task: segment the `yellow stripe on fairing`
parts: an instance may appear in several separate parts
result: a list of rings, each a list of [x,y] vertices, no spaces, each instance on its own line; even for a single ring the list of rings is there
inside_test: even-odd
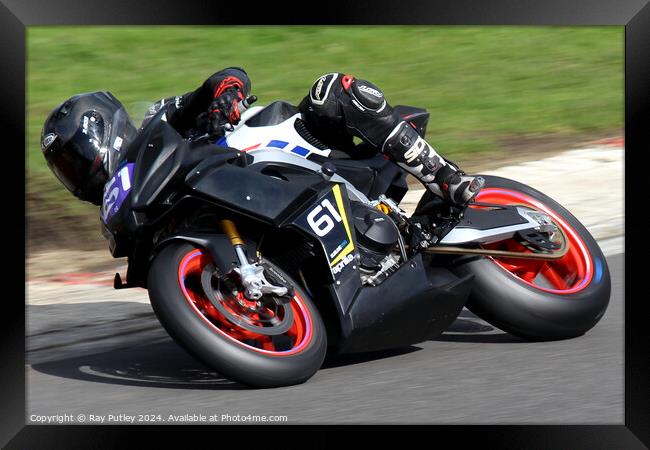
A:
[[[338,210],[343,222],[346,232],[348,239],[348,244],[336,257],[330,264],[332,266],[336,265],[341,259],[354,250],[354,246],[351,235],[350,229],[347,218],[339,184],[336,184],[332,190],[334,194]]]

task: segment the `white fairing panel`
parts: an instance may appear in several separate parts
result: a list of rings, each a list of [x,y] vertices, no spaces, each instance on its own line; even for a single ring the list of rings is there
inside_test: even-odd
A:
[[[225,142],[220,143],[245,151],[263,147],[268,147],[275,148],[305,158],[312,154],[316,154],[325,157],[329,156],[331,150],[327,149],[323,150],[316,148],[303,139],[295,129],[294,124],[295,120],[301,117],[299,113],[278,124],[269,126],[264,126],[248,127],[244,122],[260,111],[264,107],[254,107],[245,111],[242,115],[242,119],[234,131],[227,133],[225,137]]]

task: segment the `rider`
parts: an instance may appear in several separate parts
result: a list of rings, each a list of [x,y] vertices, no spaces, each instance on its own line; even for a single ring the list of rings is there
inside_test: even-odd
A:
[[[465,205],[474,198],[485,183],[481,177],[468,176],[449,161],[440,156],[408,123],[400,119],[385,99],[381,90],[370,82],[340,73],[328,73],[318,78],[298,106],[310,131],[331,148],[354,151],[353,136],[359,137],[374,151],[383,153],[423,183],[430,191],[454,205]],[[134,137],[135,131],[120,102],[108,93],[94,93],[73,97],[55,109],[47,120],[43,129],[42,148],[49,165],[61,181],[79,198],[101,205],[101,187],[107,180],[110,162],[104,160],[107,146],[126,146]],[[207,127],[211,134],[223,133],[224,124],[236,125],[241,119],[238,104],[248,98],[252,84],[244,69],[229,67],[213,74],[197,89],[184,95],[164,99],[152,106],[147,114],[149,118],[164,105],[168,105],[166,121],[187,138],[194,130]],[[112,123],[116,117],[122,118],[119,127]]]
[[[333,148],[344,149],[353,148],[353,136],[359,137],[374,150],[386,154],[401,167],[413,175],[435,194],[453,204],[464,205],[474,198],[485,183],[481,177],[468,176],[449,161],[440,156],[432,146],[422,139],[414,128],[395,114],[379,88],[370,82],[340,73],[328,73],[318,78],[299,105],[300,110],[310,131],[323,142]],[[207,110],[207,120],[212,131],[217,130],[226,122],[236,126],[240,119],[238,103],[249,97],[251,82],[243,68],[231,67],[215,73],[193,92],[170,99],[164,99],[152,108],[151,114],[160,106],[173,100],[173,104],[167,114],[168,122],[182,134],[186,134],[197,125],[197,117]]]

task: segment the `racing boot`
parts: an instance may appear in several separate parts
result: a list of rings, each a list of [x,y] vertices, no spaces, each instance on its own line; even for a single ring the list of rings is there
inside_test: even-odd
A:
[[[430,191],[453,205],[464,206],[474,199],[486,182],[481,176],[471,176],[467,175],[457,167],[442,157],[419,135],[415,129],[403,120],[392,131],[383,143],[382,152],[388,155],[401,167],[414,176],[427,187]]]

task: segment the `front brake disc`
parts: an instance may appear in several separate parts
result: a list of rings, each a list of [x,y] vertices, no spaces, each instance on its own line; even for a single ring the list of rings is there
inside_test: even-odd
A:
[[[269,299],[266,303],[274,307],[273,315],[260,309],[253,309],[239,304],[242,314],[235,314],[225,305],[228,299],[221,290],[222,285],[222,281],[216,276],[214,264],[209,264],[204,269],[201,276],[201,284],[208,299],[215,308],[229,321],[235,325],[249,331],[259,334],[272,336],[286,333],[291,327],[294,321],[293,312],[290,305],[282,302],[278,302],[273,299]],[[257,314],[260,319],[254,319],[247,314]],[[213,279],[217,280],[218,284],[215,289],[213,286]],[[282,311],[282,319],[280,319],[279,311]],[[227,295],[232,296],[229,292]],[[239,300],[232,299],[236,302]]]

